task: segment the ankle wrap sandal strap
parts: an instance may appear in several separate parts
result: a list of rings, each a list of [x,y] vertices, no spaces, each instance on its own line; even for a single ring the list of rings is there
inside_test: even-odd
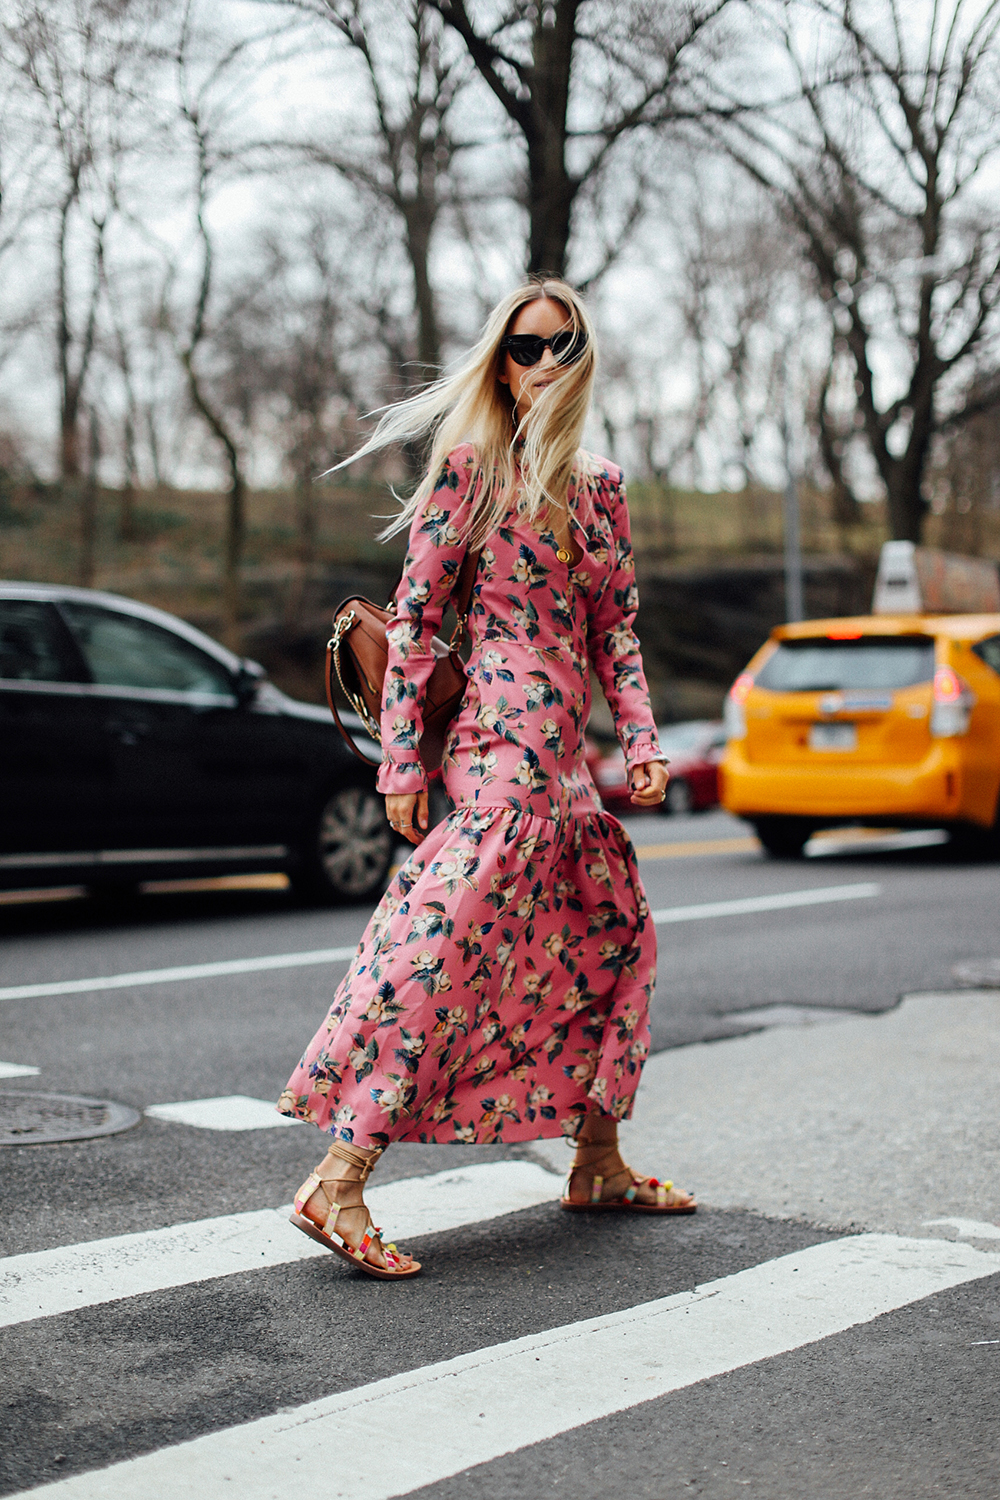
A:
[[[567,1178],[564,1199],[569,1199],[571,1182],[575,1171],[590,1171],[593,1166],[602,1164],[619,1153],[616,1145],[606,1149],[591,1162],[584,1163],[576,1162],[570,1166]],[[593,1173],[589,1203],[593,1205],[601,1202],[605,1178],[602,1173]],[[585,1143],[575,1142],[577,1149],[595,1149]],[[634,1182],[630,1190],[633,1199],[639,1183]],[[622,1170],[630,1172],[630,1168],[621,1168],[618,1175]]]
[[[343,1142],[332,1141],[328,1148],[328,1154],[339,1158],[360,1169],[360,1183],[365,1183],[384,1151],[381,1147],[365,1151]],[[349,1179],[327,1179],[331,1180],[351,1180]]]
[[[331,1188],[333,1183],[363,1185],[382,1153],[382,1148],[375,1148],[370,1154],[341,1142],[333,1142],[328,1151],[328,1156],[337,1157],[360,1170],[360,1176],[336,1176],[324,1171],[326,1160],[310,1174],[295,1195],[292,1221],[300,1230],[346,1259],[350,1260],[368,1275],[384,1279],[409,1278],[419,1273],[419,1262],[405,1261],[395,1244],[379,1245],[386,1265],[384,1269],[368,1262],[367,1255],[373,1244],[383,1231],[373,1223],[368,1207],[362,1202],[344,1205],[334,1197]],[[345,1234],[335,1228],[340,1212],[359,1209],[366,1215],[367,1223],[357,1246],[352,1245]],[[305,1211],[309,1199],[320,1189],[327,1204],[327,1213],[322,1224],[310,1218]]]
[[[573,1202],[570,1193],[574,1173],[580,1171],[592,1171],[593,1167],[602,1165],[611,1157],[617,1155],[617,1148],[611,1148],[596,1156],[592,1162],[575,1163],[570,1169],[561,1203],[562,1208],[578,1211],[596,1210],[672,1214],[687,1214],[696,1212],[696,1205],[690,1195],[686,1195],[688,1202],[668,1203],[668,1197],[675,1184],[670,1180],[661,1182],[654,1177],[644,1177],[624,1163],[611,1174],[612,1178],[627,1175],[632,1181],[619,1197],[604,1199],[603,1194],[606,1178],[602,1173],[594,1172],[588,1201]],[[655,1203],[644,1203],[637,1201],[638,1191],[646,1185],[655,1191]]]
[[[324,1186],[315,1171],[310,1173],[306,1180],[298,1190],[293,1200],[294,1213],[301,1214],[306,1204],[316,1191]]]

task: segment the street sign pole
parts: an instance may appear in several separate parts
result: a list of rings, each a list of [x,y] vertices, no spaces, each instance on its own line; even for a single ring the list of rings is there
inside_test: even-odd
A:
[[[784,388],[784,409],[782,422],[786,476],[783,507],[784,558],[786,622],[793,623],[804,619],[803,575],[799,496],[792,431],[791,400],[791,376],[786,357]]]
[[[784,556],[786,621],[790,623],[804,620],[803,581],[803,571],[800,529],[800,515],[798,485],[794,473],[789,468],[784,495]]]

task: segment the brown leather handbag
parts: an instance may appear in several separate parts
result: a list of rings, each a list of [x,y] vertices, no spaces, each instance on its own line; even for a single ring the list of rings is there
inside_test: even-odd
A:
[[[361,751],[341,719],[336,705],[335,687],[337,683],[375,741],[381,743],[380,720],[384,679],[387,665],[387,627],[394,617],[394,605],[381,609],[363,596],[351,596],[342,601],[334,613],[332,635],[327,645],[326,686],[328,702],[335,721],[351,750],[368,765],[379,764]],[[466,672],[458,650],[464,634],[480,551],[467,552],[452,593],[458,621],[450,643],[433,636],[431,646],[436,661],[426,687],[422,731],[417,750],[426,770],[432,773],[440,768],[447,731],[466,691]]]

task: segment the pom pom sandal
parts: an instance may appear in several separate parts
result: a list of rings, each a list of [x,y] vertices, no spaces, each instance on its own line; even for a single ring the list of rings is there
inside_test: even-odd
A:
[[[686,1195],[689,1201],[682,1203],[667,1203],[667,1197],[674,1185],[672,1181],[661,1182],[654,1178],[641,1176],[625,1165],[611,1176],[631,1175],[631,1184],[619,1198],[602,1199],[605,1178],[600,1172],[593,1175],[589,1200],[581,1202],[572,1201],[570,1197],[571,1184],[574,1174],[581,1171],[587,1172],[619,1153],[615,1145],[592,1163],[576,1164],[570,1168],[560,1206],[567,1211],[596,1212],[604,1211],[676,1215],[688,1215],[697,1212],[697,1205],[690,1194]],[[656,1190],[656,1203],[644,1203],[636,1201],[638,1189],[646,1184]]]
[[[382,1151],[370,1155],[335,1141],[327,1152],[362,1169],[360,1178],[321,1176],[323,1162],[310,1174],[295,1196],[290,1222],[307,1235],[353,1265],[362,1272],[377,1279],[409,1279],[419,1274],[422,1265],[401,1253],[394,1244],[382,1244],[378,1239],[382,1232],[373,1222],[365,1204],[341,1205],[332,1195],[329,1184],[349,1182],[364,1184]],[[335,1227],[340,1213],[351,1208],[363,1208],[368,1221],[360,1242],[355,1246]],[[321,1190],[328,1204],[325,1220],[320,1225],[305,1213],[306,1204],[317,1190]],[[384,1267],[369,1262],[366,1258],[369,1249],[377,1240],[386,1262]]]

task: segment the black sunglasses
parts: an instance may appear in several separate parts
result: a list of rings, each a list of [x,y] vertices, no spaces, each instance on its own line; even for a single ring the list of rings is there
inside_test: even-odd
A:
[[[511,358],[520,366],[529,367],[539,363],[546,347],[550,348],[553,355],[559,363],[568,364],[580,358],[586,348],[587,336],[583,330],[564,329],[547,337],[531,334],[507,335],[501,340],[500,349],[509,353]]]

